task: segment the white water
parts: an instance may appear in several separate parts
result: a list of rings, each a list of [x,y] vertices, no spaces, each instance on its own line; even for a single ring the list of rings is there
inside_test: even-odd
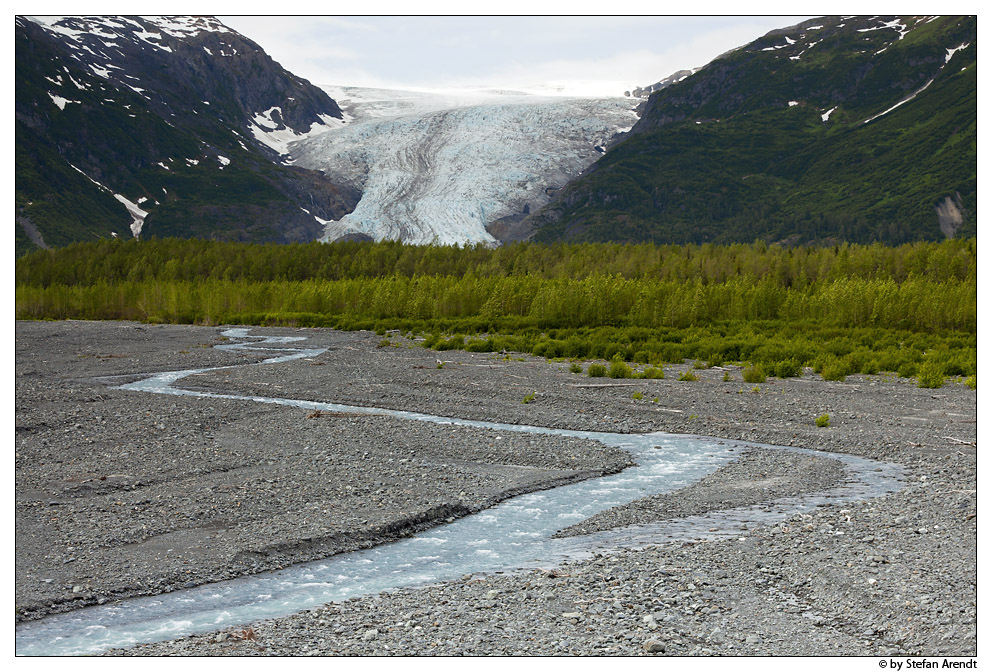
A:
[[[638,526],[579,537],[552,539],[550,535],[598,512],[639,498],[684,487],[738,456],[746,444],[710,438],[662,434],[631,435],[565,430],[448,418],[417,413],[299,400],[197,392],[170,387],[179,378],[208,369],[161,373],[120,388],[155,393],[249,400],[323,410],[390,414],[410,420],[587,438],[627,449],[639,464],[618,474],[516,497],[495,507],[399,541],[290,568],[151,597],[86,608],[17,626],[15,648],[17,655],[66,655],[90,653],[211,631],[285,615],[334,601],[396,588],[429,584],[473,573],[553,566],[568,558],[679,539],[697,539],[739,535],[741,527],[772,522],[825,502],[843,502],[898,490],[901,467],[850,456],[798,449],[781,449],[828,456],[847,464],[851,480],[827,492],[647,526]],[[272,349],[291,353],[265,360],[262,365],[319,355],[324,349]],[[265,338],[267,344],[287,344],[301,337]],[[233,343],[217,347],[263,349],[257,344]],[[224,332],[231,338],[246,338],[246,328]]]

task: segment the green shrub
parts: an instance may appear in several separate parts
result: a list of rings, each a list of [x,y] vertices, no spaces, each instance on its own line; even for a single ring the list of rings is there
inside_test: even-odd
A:
[[[785,378],[801,376],[802,370],[802,365],[795,359],[788,359],[776,363],[773,370],[775,377],[784,379]]]
[[[643,399],[643,395],[644,396],[642,392],[638,391],[633,393],[632,398],[636,400],[639,400]]]
[[[756,364],[749,367],[745,367],[742,372],[743,381],[750,383],[761,383],[766,382],[766,376],[761,365],[760,364]]]
[[[576,374],[582,373],[582,367],[580,364],[576,363],[572,363],[569,367],[569,371]]]
[[[830,381],[844,381],[848,373],[845,362],[839,359],[834,359],[824,365],[820,372],[822,379]]]
[[[918,387],[935,389],[940,388],[944,385],[944,374],[942,366],[935,362],[929,361],[923,363],[920,367],[918,373]]]
[[[723,378],[722,377],[723,382],[729,382],[731,381],[731,377],[729,371],[724,371]]]
[[[433,349],[440,351],[445,351],[459,349],[463,349],[465,345],[465,337],[459,333],[446,340],[442,339],[434,344]]]
[[[879,361],[875,359],[870,359],[862,364],[860,368],[860,373],[867,375],[873,375],[877,374],[880,369]]]
[[[964,382],[967,386],[973,390],[977,390],[977,374],[970,376],[966,378]]]
[[[524,397],[521,403],[524,404],[532,403],[535,399],[537,393],[533,392]]]
[[[618,357],[612,360],[609,370],[607,375],[611,378],[616,379],[624,379],[632,377],[633,373],[630,367]]]
[[[636,378],[647,379],[664,379],[665,376],[663,368],[652,366],[650,366],[635,375]]]
[[[607,373],[607,369],[605,365],[596,363],[589,366],[587,370],[587,375],[590,377],[605,377]]]
[[[377,347],[382,348],[391,346],[392,344],[389,338],[384,338],[379,341],[379,342]]]
[[[899,377],[906,378],[911,378],[916,376],[919,368],[916,362],[905,362],[899,366],[897,373]]]
[[[491,352],[495,351],[493,340],[491,338],[481,339],[473,338],[468,340],[465,346],[465,350],[471,352]]]
[[[684,372],[678,379],[680,381],[697,381],[698,377],[693,373],[691,369]]]
[[[830,423],[828,414],[823,414],[815,419],[815,423],[817,427],[829,427]]]

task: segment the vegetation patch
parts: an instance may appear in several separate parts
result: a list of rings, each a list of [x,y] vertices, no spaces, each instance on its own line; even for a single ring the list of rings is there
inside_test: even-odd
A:
[[[745,383],[761,382],[762,376],[793,377],[808,367],[828,380],[887,372],[913,378],[927,361],[926,380],[977,375],[977,242],[973,239],[887,247],[879,245],[789,249],[761,245],[681,246],[586,244],[546,246],[528,243],[497,248],[412,246],[391,242],[278,245],[165,239],[78,243],[56,250],[42,250],[19,258],[15,265],[17,319],[109,319],[147,322],[312,327],[375,331],[386,348],[388,332],[423,335],[422,346],[439,351],[461,349],[473,352],[526,353],[552,359],[601,360],[586,370],[588,377],[663,378],[665,363],[705,368],[710,364],[747,362]]]

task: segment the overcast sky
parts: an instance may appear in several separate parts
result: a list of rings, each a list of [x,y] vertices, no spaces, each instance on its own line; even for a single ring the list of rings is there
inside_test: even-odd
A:
[[[678,70],[701,66],[725,51],[742,45],[774,29],[794,25],[808,16],[674,16],[664,17],[516,16],[494,17],[445,16],[372,16],[266,17],[219,15],[221,21],[261,45],[282,66],[317,85],[345,85],[396,88],[432,88],[456,86],[530,87],[543,84],[564,85],[573,93],[612,95],[660,80]]]

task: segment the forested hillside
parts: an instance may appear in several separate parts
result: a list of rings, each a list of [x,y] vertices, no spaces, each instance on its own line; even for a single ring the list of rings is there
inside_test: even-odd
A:
[[[771,33],[716,60],[689,77],[653,94],[629,137],[614,146],[586,174],[569,185],[557,200],[530,219],[536,241],[750,242],[756,239],[790,244],[881,241],[889,244],[975,235],[977,216],[977,20],[973,17],[827,17]]]

